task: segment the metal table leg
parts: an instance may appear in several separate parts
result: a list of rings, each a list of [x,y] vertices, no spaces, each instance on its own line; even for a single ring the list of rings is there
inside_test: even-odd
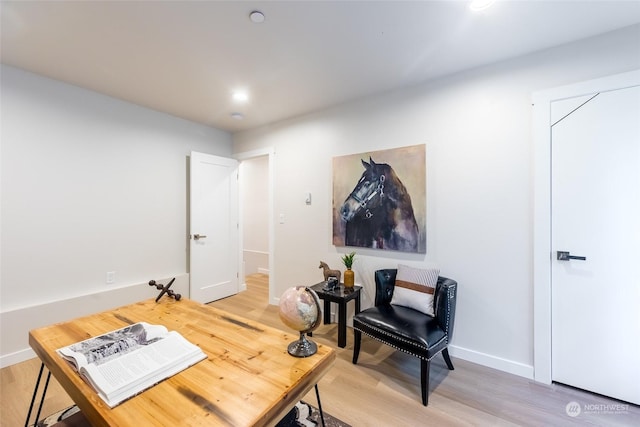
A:
[[[323,414],[323,412],[321,404],[318,386],[316,383],[315,388],[318,406],[319,411],[322,423],[322,426],[325,427],[325,422]]]
[[[36,383],[31,401],[29,409],[25,423],[25,427],[29,427],[29,422],[32,413],[33,407],[37,394],[40,384],[44,368],[44,363],[42,363],[41,366]],[[39,419],[44,401],[49,383],[51,375],[50,370],[48,372],[46,380],[38,408],[34,424],[36,424]]]

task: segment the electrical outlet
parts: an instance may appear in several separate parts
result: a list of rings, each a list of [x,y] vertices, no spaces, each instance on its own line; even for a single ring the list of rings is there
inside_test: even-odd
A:
[[[106,273],[106,284],[113,284],[115,281],[115,274],[117,274],[113,271]]]

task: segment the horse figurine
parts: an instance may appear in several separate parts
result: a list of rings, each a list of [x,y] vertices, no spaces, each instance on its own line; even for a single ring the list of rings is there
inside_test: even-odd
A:
[[[376,164],[370,156],[369,163],[361,160],[365,169],[355,187],[346,199],[340,209],[340,215],[346,223],[345,232],[345,245],[412,252],[417,252],[419,243],[419,232],[410,197],[405,187],[396,174],[392,167],[384,163]]]
[[[337,278],[338,282],[340,282],[341,275],[341,271],[339,270],[331,270],[328,265],[324,262],[320,260],[320,264],[318,268],[322,268],[323,269],[324,281],[327,281],[329,277],[333,276]]]

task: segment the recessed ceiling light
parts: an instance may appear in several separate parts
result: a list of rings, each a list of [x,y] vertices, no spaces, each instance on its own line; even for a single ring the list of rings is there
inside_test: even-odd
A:
[[[264,22],[265,18],[265,16],[262,12],[255,10],[256,11],[252,11],[249,16],[252,22],[255,23],[260,23]]]
[[[494,4],[495,0],[472,0],[469,6],[471,10],[475,11],[479,11],[484,10],[488,8]]]
[[[241,102],[245,102],[248,100],[248,96],[247,92],[243,91],[235,91],[232,96],[234,101]]]
[[[242,120],[244,119],[244,115],[241,113],[237,112],[233,112],[232,114],[231,112],[231,117],[236,120]]]

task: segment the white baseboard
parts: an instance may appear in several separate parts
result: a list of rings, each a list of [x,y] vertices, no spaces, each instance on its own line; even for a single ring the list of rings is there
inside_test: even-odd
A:
[[[35,353],[30,347],[25,349],[14,352],[13,353],[0,356],[0,368],[2,368],[28,360],[37,357]]]
[[[33,358],[35,354],[28,345],[29,330],[111,309],[138,301],[156,297],[159,291],[145,282],[91,294],[8,311],[0,313],[0,368],[15,364]],[[175,276],[175,281],[171,288],[175,292],[187,297],[189,296],[189,276],[186,272]],[[170,278],[160,278],[157,283],[167,283]]]
[[[245,275],[255,274],[256,273],[269,274],[269,252],[255,250],[243,249],[243,270]]]
[[[534,379],[534,367],[532,366],[480,352],[453,345],[449,345],[449,352],[451,356],[475,363],[498,370],[516,375],[530,379]]]

